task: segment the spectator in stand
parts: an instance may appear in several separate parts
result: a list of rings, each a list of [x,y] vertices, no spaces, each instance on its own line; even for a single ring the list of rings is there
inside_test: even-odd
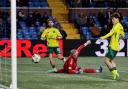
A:
[[[37,19],[40,21],[41,21],[41,14],[36,11],[32,13],[33,19],[35,23]]]
[[[91,16],[87,16],[87,22],[86,23],[87,27],[92,27],[95,22],[94,18]]]
[[[23,13],[25,12],[19,11],[17,15],[18,21],[26,21],[26,15]]]
[[[65,32],[60,24],[59,25],[58,24],[56,28],[59,29],[60,32],[62,36],[62,39],[65,40],[67,36],[66,30]]]
[[[82,7],[82,0],[74,0],[74,3],[75,7]]]
[[[10,38],[11,34],[11,28],[10,30],[11,27],[11,23],[10,25],[11,21],[9,16],[7,16],[6,23],[7,36],[7,38]]]
[[[106,24],[107,24],[107,19],[105,18],[105,14],[102,9],[98,14],[98,19],[102,27]]]
[[[30,27],[34,25],[34,19],[32,13],[30,13],[27,18],[27,23],[28,27]]]
[[[61,28],[60,24],[57,19],[58,18],[51,18],[54,23],[54,27],[60,29]]]
[[[10,19],[9,18],[10,16],[8,12],[3,11],[3,12],[0,13],[0,31],[2,34],[1,33],[1,38],[9,38],[10,36]]]
[[[87,18],[83,12],[81,12],[76,16],[75,21],[77,28],[80,28],[81,26],[85,26],[87,21]]]
[[[46,23],[47,25],[47,21],[49,18],[49,16],[47,12],[44,12],[44,13],[41,18],[41,23]]]
[[[101,30],[100,36],[104,36],[110,32],[110,28],[109,30],[108,25],[104,25],[104,26]]]
[[[42,32],[46,29],[46,25],[47,24],[43,23],[40,28],[40,33],[44,33]]]
[[[97,27],[95,23],[94,23],[92,28],[91,29],[92,37],[99,37],[100,35],[100,30],[98,26]]]
[[[38,36],[40,40],[41,35],[44,31],[46,28],[46,23],[42,23],[42,24],[39,29],[39,33]]]
[[[111,22],[111,15],[112,13],[111,8],[108,8],[105,14],[105,18],[109,21],[107,21],[108,23]]]
[[[38,19],[36,19],[35,23],[35,27],[39,28],[41,25],[40,20]]]
[[[113,26],[112,21],[110,21],[109,23],[108,21],[107,28],[109,31],[111,30]]]

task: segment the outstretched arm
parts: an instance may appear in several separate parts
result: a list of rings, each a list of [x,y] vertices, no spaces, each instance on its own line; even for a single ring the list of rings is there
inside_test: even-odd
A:
[[[87,45],[91,44],[91,41],[89,39],[87,42],[81,45],[77,48],[78,56],[79,56],[81,50],[87,46]]]
[[[101,40],[105,39],[109,37],[114,34],[114,29],[112,29],[109,33],[104,36],[100,37]]]
[[[46,28],[42,34],[40,39],[42,40],[46,40],[47,29]]]

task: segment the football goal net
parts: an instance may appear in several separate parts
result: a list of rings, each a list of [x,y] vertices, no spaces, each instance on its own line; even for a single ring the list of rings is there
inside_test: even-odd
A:
[[[9,89],[11,82],[11,58],[9,57],[7,57],[6,53],[5,54],[6,51],[5,49],[5,52],[3,50],[7,47],[6,46],[5,44],[2,48],[1,46],[0,57],[0,89]]]
[[[3,7],[0,7],[0,89],[17,89],[17,67],[16,46],[17,48],[16,43],[16,0],[10,0],[10,6],[7,7],[6,4],[9,4],[3,2],[7,0],[3,0],[2,3],[3,3]],[[5,7],[4,5],[5,4]]]

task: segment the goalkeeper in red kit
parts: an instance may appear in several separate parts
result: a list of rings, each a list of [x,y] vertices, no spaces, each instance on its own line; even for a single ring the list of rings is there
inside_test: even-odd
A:
[[[56,70],[50,72],[58,73],[62,73],[75,74],[84,73],[82,72],[89,73],[101,73],[102,71],[102,67],[100,66],[101,67],[97,70],[89,68],[82,69],[78,67],[77,66],[77,60],[81,50],[87,46],[87,45],[91,44],[91,41],[88,41],[82,45],[80,45],[77,49],[73,49],[70,51],[70,55],[65,62],[63,66],[63,68],[56,69]]]

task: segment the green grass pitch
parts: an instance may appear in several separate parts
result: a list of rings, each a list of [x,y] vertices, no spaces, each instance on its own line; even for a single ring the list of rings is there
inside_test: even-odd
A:
[[[47,70],[51,69],[51,67],[47,58],[42,58],[42,63],[36,64],[32,63],[30,58],[19,58],[18,61],[18,85],[19,89],[128,89],[128,58],[126,57],[117,57],[115,61],[116,61],[118,70],[120,71],[120,78],[117,80],[111,80],[111,74],[105,65],[104,66],[103,59],[105,58],[101,57],[79,57],[78,64],[80,66],[83,68],[84,67],[90,67],[96,69],[101,65],[103,66],[103,73],[87,74],[88,73],[78,74],[73,74],[75,75],[60,73],[62,74],[48,73],[47,74]],[[62,67],[63,63],[63,62],[57,59],[55,59],[56,65],[58,67]]]

